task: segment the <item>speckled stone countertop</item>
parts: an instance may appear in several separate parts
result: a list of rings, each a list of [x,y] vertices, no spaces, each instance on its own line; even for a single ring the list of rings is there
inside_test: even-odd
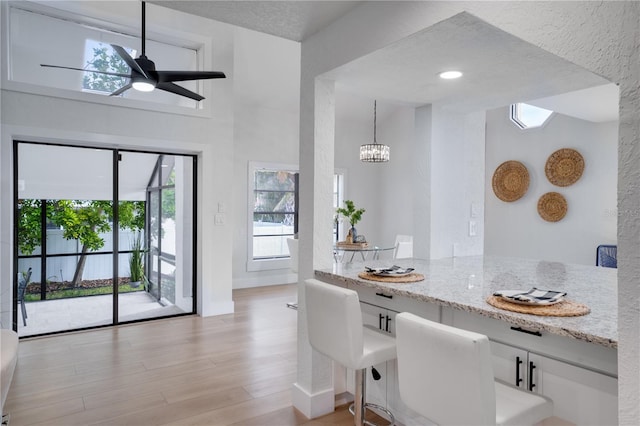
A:
[[[382,290],[388,294],[393,294],[470,312],[505,321],[520,326],[573,338],[612,348],[617,348],[617,269],[515,258],[484,256],[473,256],[431,260],[405,259],[338,264],[329,270],[315,270],[315,276],[320,279],[324,277],[343,282]],[[517,313],[499,309],[488,304],[485,300],[497,290],[514,289],[529,290],[532,286],[541,289],[567,292],[566,298],[588,306],[592,311],[587,315],[575,317],[549,317]],[[357,273],[364,271],[364,266],[384,267],[393,265],[415,268],[415,272],[424,274],[426,280],[414,283],[386,283],[361,279]]]

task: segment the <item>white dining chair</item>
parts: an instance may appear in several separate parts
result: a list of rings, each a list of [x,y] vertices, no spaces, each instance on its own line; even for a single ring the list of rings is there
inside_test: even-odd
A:
[[[400,397],[409,408],[440,425],[532,425],[553,415],[553,402],[547,397],[494,381],[490,344],[487,336],[438,323],[405,312],[396,316],[396,331],[398,374]]]
[[[395,240],[394,259],[409,258],[413,257],[413,236],[409,235],[397,235]]]

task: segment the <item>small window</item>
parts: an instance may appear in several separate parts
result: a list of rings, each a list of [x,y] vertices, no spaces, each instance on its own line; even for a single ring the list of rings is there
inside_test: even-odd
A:
[[[531,105],[524,103],[516,103],[511,105],[510,112],[510,120],[522,129],[528,129],[540,127],[544,125],[552,115],[553,111]]]
[[[289,257],[288,247],[286,240],[294,236],[295,232],[297,216],[297,171],[286,170],[256,169],[254,173],[253,222],[253,251],[252,256],[254,260],[263,259],[273,259]]]

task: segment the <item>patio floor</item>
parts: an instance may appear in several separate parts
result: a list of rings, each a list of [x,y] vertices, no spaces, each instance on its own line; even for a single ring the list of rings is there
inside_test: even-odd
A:
[[[24,326],[20,307],[18,307],[18,336],[29,336],[51,332],[69,330],[100,325],[107,325],[112,324],[112,295],[102,295],[100,296],[93,296],[31,302],[25,304],[27,312],[27,325]],[[164,306],[159,303],[145,291],[119,294],[119,321],[121,322],[139,319],[154,318],[177,314],[186,313],[175,305]]]

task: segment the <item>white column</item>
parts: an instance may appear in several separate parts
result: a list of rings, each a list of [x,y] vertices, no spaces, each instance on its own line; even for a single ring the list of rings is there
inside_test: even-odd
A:
[[[314,418],[334,411],[334,397],[332,360],[312,349],[309,344],[307,330],[304,280],[313,277],[314,269],[330,268],[332,264],[332,242],[334,149],[335,115],[334,82],[324,80],[306,81],[303,76],[301,87],[300,199],[298,313],[298,353],[297,378],[292,394],[293,405],[307,417]]]

